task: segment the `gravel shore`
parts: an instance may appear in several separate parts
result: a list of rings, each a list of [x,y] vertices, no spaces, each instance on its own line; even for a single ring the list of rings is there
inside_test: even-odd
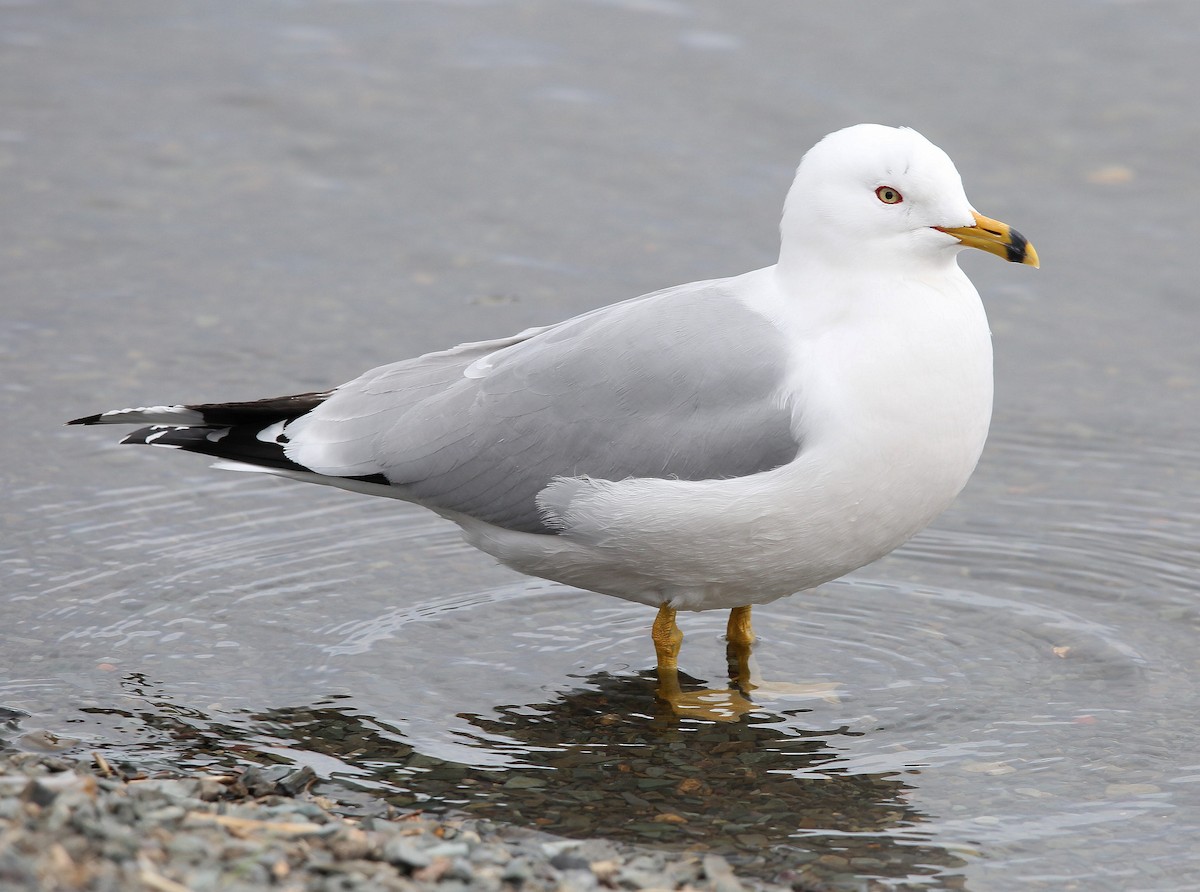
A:
[[[165,892],[243,892],[266,889],[324,892],[419,890],[502,892],[525,890],[690,889],[735,892],[748,888],[721,855],[664,853],[598,840],[571,840],[475,818],[398,811],[380,800],[336,801],[309,791],[316,778],[311,769],[283,766],[210,776],[149,776],[129,765],[113,765],[99,753],[87,758],[26,753],[0,754],[0,888],[7,890],[125,892],[144,889]],[[792,889],[819,889],[799,882]]]

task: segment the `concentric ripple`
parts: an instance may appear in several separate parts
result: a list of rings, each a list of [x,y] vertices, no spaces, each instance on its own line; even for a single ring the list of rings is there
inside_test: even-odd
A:
[[[1188,855],[1169,843],[1178,821],[1200,814],[1196,771],[1183,760],[1196,736],[1197,517],[1190,499],[1165,500],[1154,480],[1171,479],[1177,496],[1196,489],[1186,453],[1147,448],[1122,479],[1121,498],[1079,499],[1129,460],[1103,439],[1068,449],[1047,434],[991,446],[990,465],[1005,473],[977,480],[962,509],[885,561],[814,591],[755,609],[754,712],[733,725],[678,719],[655,697],[649,608],[516,576],[462,545],[455,528],[407,506],[205,472],[179,481],[92,493],[71,504],[47,504],[28,492],[42,535],[2,555],[19,588],[9,602],[7,653],[18,670],[0,689],[15,745],[121,749],[143,762],[197,767],[265,759],[309,764],[330,782],[420,807],[462,809],[567,835],[597,835],[665,847],[709,847],[761,878],[817,883],[848,874],[898,888],[987,883],[992,873],[1030,888],[1056,888],[1045,876],[1118,877],[1132,845],[1171,858],[1174,876]],[[723,614],[682,614],[682,668],[693,688],[726,686]]]

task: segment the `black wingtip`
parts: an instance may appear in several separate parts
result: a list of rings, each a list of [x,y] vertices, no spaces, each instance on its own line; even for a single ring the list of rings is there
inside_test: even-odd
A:
[[[66,422],[66,425],[91,425],[99,423],[101,417],[100,413],[71,420]]]

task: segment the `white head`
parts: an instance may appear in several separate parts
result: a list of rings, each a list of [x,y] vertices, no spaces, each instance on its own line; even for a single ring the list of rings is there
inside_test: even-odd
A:
[[[959,174],[947,154],[914,130],[862,123],[827,135],[804,156],[788,195],[781,224],[781,267],[801,267],[813,262],[853,268],[864,264],[898,272],[949,266],[962,247],[978,247],[1011,260],[1037,265],[1036,255],[1020,235],[1003,224],[976,214],[967,200]]]

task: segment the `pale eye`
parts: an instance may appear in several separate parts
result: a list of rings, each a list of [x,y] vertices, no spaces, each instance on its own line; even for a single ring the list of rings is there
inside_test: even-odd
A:
[[[897,204],[903,202],[903,197],[900,192],[893,187],[884,185],[877,188],[875,192],[880,201],[886,204]]]

